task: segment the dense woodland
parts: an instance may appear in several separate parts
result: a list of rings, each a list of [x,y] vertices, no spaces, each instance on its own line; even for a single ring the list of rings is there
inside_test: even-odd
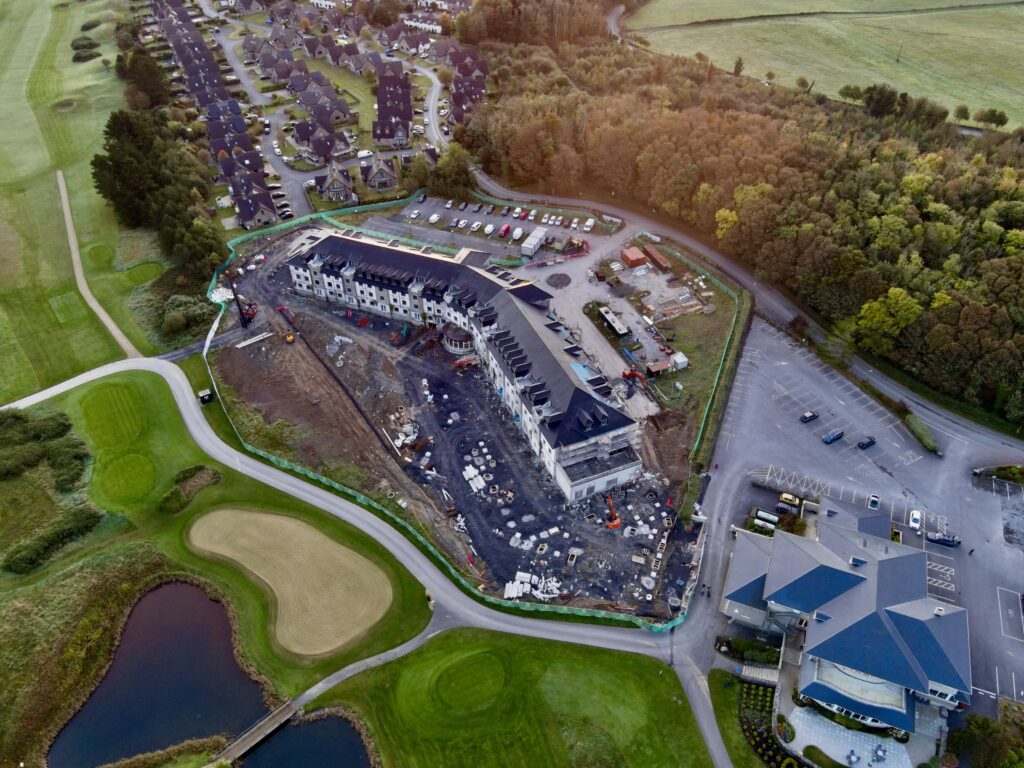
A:
[[[942,106],[879,86],[857,89],[862,103],[843,104],[724,72],[707,60],[657,56],[598,36],[572,43],[593,26],[593,12],[542,46],[520,44],[521,31],[493,23],[505,0],[478,0],[469,19],[458,19],[459,32],[474,40],[487,30],[482,46],[501,96],[478,108],[456,137],[478,156],[486,169],[513,182],[573,193],[597,190],[656,209],[684,223],[756,269],[757,275],[789,290],[864,351],[887,360],[939,390],[1024,424],[1024,134],[987,133],[980,139],[959,136]],[[518,7],[539,6],[538,17],[559,13],[566,1],[527,0]]]

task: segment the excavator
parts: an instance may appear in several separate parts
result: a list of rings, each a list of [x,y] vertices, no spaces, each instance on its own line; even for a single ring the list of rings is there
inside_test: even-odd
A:
[[[613,530],[621,527],[622,523],[615,509],[611,494],[606,495],[609,508],[609,514],[606,527]]]

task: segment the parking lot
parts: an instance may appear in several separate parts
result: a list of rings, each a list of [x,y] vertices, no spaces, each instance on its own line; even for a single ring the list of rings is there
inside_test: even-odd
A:
[[[971,448],[952,435],[940,434],[947,446],[944,460],[924,451],[893,415],[787,335],[756,317],[744,348],[722,425],[711,471],[726,508],[712,510],[738,525],[762,490],[753,486],[754,481],[802,490],[805,495],[829,498],[864,506],[874,493],[906,545],[923,549],[927,554],[927,586],[931,597],[968,608],[974,694],[971,711],[994,714],[997,696],[1024,702],[1024,625],[1020,595],[1024,592],[1024,487],[971,476],[970,467],[960,459]],[[927,541],[926,533],[951,533],[963,539],[962,547],[950,548]],[[834,428],[844,431],[843,439],[826,446],[820,438]],[[921,535],[909,526],[911,510],[922,510]],[[875,436],[876,445],[861,451],[856,444],[867,436]],[[809,409],[818,412],[818,419],[801,424],[800,415]],[[707,502],[714,507],[717,498],[713,491]]]

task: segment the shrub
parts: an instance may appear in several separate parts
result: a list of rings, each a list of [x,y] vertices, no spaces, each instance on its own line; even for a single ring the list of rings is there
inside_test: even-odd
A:
[[[906,426],[911,433],[926,450],[933,453],[937,453],[939,449],[938,444],[930,428],[916,415],[912,413],[908,413],[903,419]]]
[[[72,49],[76,51],[94,49],[100,47],[99,43],[88,36],[84,35],[74,39],[71,43]]]
[[[86,461],[90,455],[84,443],[72,434],[47,443],[47,460],[50,466],[56,489],[62,492],[68,492],[74,489],[84,473]]]
[[[165,514],[174,514],[185,508],[189,502],[188,498],[182,490],[176,485],[163,495],[158,505],[158,511]]]
[[[84,504],[70,510],[63,518],[41,530],[32,538],[10,550],[4,559],[2,566],[4,570],[18,574],[25,574],[36,568],[61,547],[70,541],[92,530],[102,518],[102,513],[90,505]]]
[[[84,32],[90,31],[100,25],[101,21],[95,19],[86,22],[81,25],[80,29]]]
[[[830,757],[818,747],[814,745],[809,745],[803,751],[803,755],[813,762],[821,768],[843,768],[842,764]]]
[[[49,463],[57,490],[65,492],[72,490],[78,483],[85,469],[85,462],[89,454],[84,444],[70,432],[71,424],[67,414],[60,412],[39,416],[31,415],[18,411],[0,413],[0,480],[17,477],[45,460]]]
[[[98,58],[103,54],[96,50],[77,50],[72,57],[72,61],[75,63],[81,63],[89,61],[93,59]]]

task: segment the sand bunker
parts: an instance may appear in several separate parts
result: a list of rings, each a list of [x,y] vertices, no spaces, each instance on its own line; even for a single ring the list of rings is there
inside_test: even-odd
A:
[[[301,520],[281,515],[221,508],[199,518],[190,529],[189,538],[195,549],[232,560],[266,584],[273,593],[276,606],[274,629],[277,641],[288,650],[305,655],[320,655],[335,651],[366,631],[384,616],[392,600],[392,587],[387,575],[369,559],[345,547]]]

